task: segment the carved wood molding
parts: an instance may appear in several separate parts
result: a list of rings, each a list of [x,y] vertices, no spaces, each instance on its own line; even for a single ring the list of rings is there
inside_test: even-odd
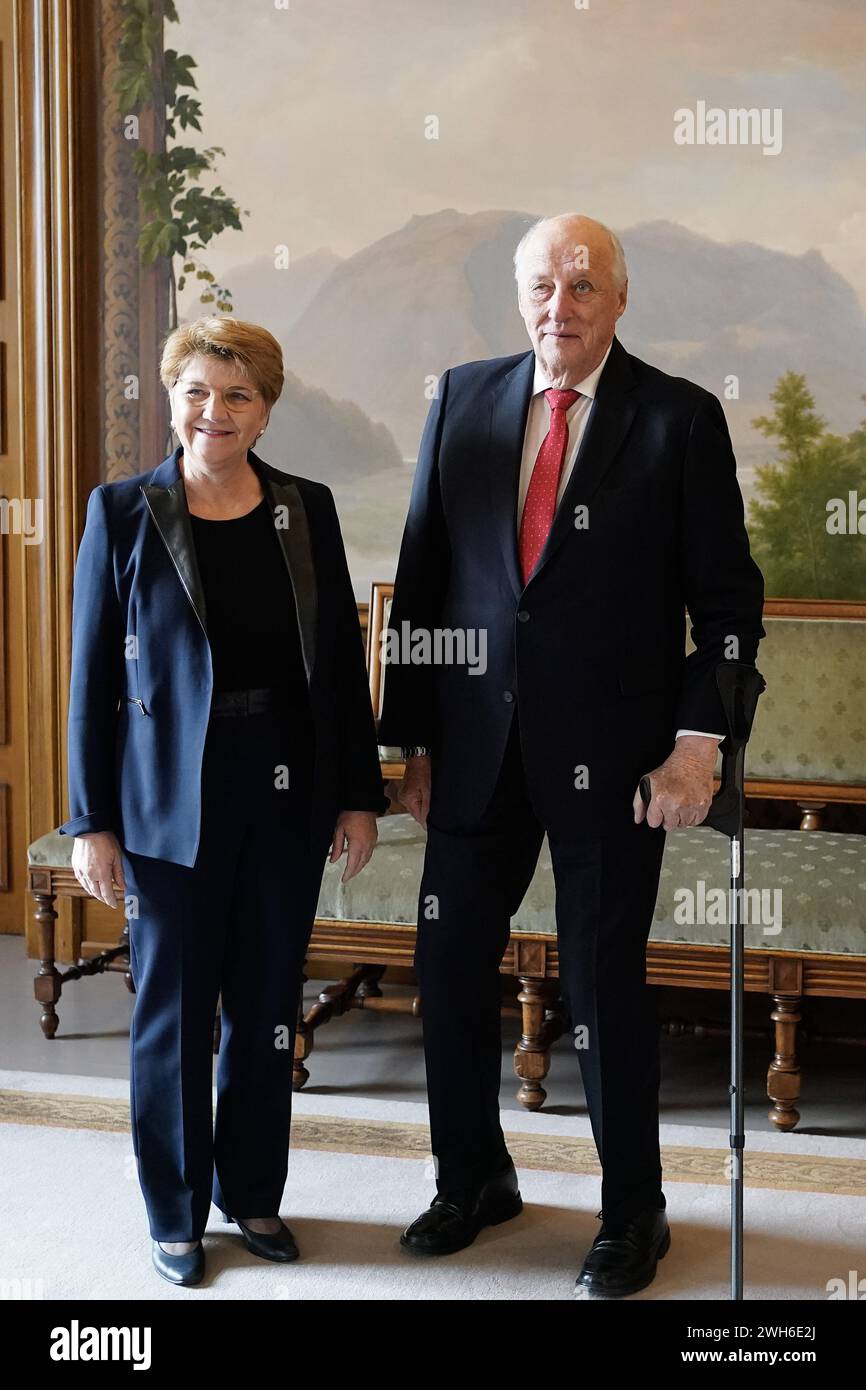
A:
[[[854,783],[833,783],[753,778],[747,776],[745,780],[745,792],[747,796],[821,804],[829,802],[847,804],[857,804],[866,803],[866,785]]]
[[[0,540],[0,744],[5,745],[9,740],[8,700],[9,696],[8,681],[8,661],[10,606],[10,600],[8,591],[7,556],[7,541],[4,535]]]
[[[0,891],[8,892],[11,885],[11,873],[9,857],[10,835],[10,803],[9,799],[10,789],[8,783],[0,783]]]
[[[98,48],[96,7],[69,0],[14,0],[19,161],[21,453],[24,497],[43,500],[45,533],[43,544],[27,546],[24,574],[24,617],[26,633],[27,743],[26,825],[28,843],[57,825],[63,819],[66,757],[65,732],[69,677],[72,574],[82,522],[82,503],[97,477],[100,378],[98,309],[92,293],[96,180],[92,94]],[[65,904],[62,934],[66,935],[72,918]]]
[[[122,16],[114,0],[100,0],[100,21],[104,54],[104,68],[100,90],[100,110],[102,145],[103,222],[101,251],[102,259],[104,422],[103,426],[102,467],[106,482],[133,475],[140,470],[138,399],[127,399],[125,380],[141,375],[138,347],[138,224],[137,189],[132,168],[132,154],[136,146],[124,139],[123,123],[114,86],[119,71]]]
[[[866,602],[861,601],[813,598],[771,598],[765,600],[763,610],[764,616],[810,619],[838,619],[860,621],[866,620]]]

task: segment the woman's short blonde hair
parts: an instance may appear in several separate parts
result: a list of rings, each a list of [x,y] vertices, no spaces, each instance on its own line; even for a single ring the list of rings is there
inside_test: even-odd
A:
[[[234,361],[261,393],[269,410],[280,396],[285,381],[282,353],[279,343],[267,330],[257,325],[225,315],[202,317],[171,332],[164,343],[160,367],[161,380],[167,391],[171,390],[189,361],[199,355]]]

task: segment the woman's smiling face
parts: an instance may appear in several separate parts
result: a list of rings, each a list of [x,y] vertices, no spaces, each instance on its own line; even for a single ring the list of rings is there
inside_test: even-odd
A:
[[[210,355],[199,355],[188,360],[170,393],[173,423],[187,458],[206,467],[218,467],[246,459],[247,452],[266,425],[269,412],[262,395],[251,379],[235,361]]]

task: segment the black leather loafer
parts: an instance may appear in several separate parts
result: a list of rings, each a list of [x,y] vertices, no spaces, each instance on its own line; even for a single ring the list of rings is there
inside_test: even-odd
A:
[[[173,1255],[165,1251],[157,1240],[152,1241],[152,1259],[154,1267],[163,1278],[176,1285],[191,1286],[201,1282],[205,1269],[205,1259],[203,1245],[200,1240],[194,1250],[184,1255]]]
[[[470,1245],[483,1227],[500,1224],[518,1215],[523,1209],[516,1172],[510,1159],[507,1168],[489,1178],[476,1194],[456,1193],[450,1196],[447,1191],[436,1196],[430,1207],[401,1234],[400,1244],[403,1249],[418,1255],[444,1255],[454,1253]]]
[[[290,1262],[299,1258],[299,1251],[292,1234],[288,1227],[281,1221],[281,1229],[277,1232],[270,1234],[257,1233],[238,1219],[223,1213],[224,1222],[229,1223],[233,1221],[238,1225],[245,1243],[250,1252],[262,1258],[276,1262]]]
[[[641,1290],[654,1280],[658,1260],[664,1257],[670,1247],[671,1237],[665,1209],[653,1207],[623,1221],[607,1223],[603,1221],[602,1227],[585,1259],[575,1287],[578,1292],[585,1290],[591,1294],[606,1297],[621,1297]]]

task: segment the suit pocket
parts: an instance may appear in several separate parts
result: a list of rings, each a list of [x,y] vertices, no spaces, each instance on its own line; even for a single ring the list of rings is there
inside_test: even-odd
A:
[[[631,494],[640,495],[649,495],[651,488],[651,482],[645,478],[640,480],[619,484],[606,485],[602,482],[599,486],[595,495],[614,498],[620,497],[625,498]]]
[[[641,483],[607,488],[599,487],[590,502],[590,513],[594,506],[601,507],[607,517],[631,517],[635,515],[649,515],[654,507],[654,497],[652,488],[645,483]]]
[[[618,681],[620,692],[623,696],[628,697],[658,691],[676,691],[681,683],[681,672],[654,662],[618,670]]]
[[[652,495],[645,482],[617,487],[598,487],[588,504],[588,524],[590,537],[595,530],[595,538],[604,546],[608,545],[611,538],[632,541],[636,536],[643,523],[647,522],[652,513]]]
[[[149,712],[140,698],[127,695],[124,698],[127,703],[135,707],[135,711],[143,715],[148,716]]]

